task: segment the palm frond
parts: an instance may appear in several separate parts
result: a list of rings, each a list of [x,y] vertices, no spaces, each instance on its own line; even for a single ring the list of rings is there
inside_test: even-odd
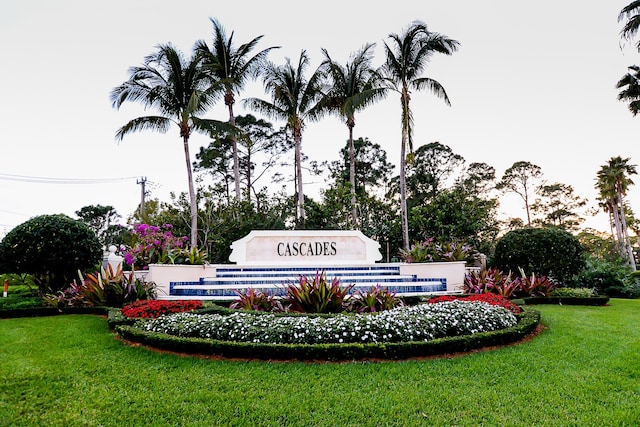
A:
[[[118,130],[115,137],[117,141],[122,141],[127,134],[143,130],[153,130],[162,133],[166,133],[170,128],[172,123],[174,123],[171,119],[159,116],[145,116],[133,119]]]
[[[444,100],[445,103],[449,106],[451,105],[450,101],[444,88],[440,83],[433,79],[429,78],[420,78],[412,81],[412,85],[416,90],[420,90],[427,89],[439,98]]]

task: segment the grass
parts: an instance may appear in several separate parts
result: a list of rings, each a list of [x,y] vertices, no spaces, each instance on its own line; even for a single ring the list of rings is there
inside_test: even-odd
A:
[[[107,327],[106,319],[88,314],[0,320],[0,359],[4,367],[0,383],[0,426],[110,426],[117,425],[140,426],[428,426],[640,426],[640,300],[613,299],[608,307],[538,306],[547,330],[529,342],[486,352],[479,352],[455,358],[396,362],[360,362],[337,364],[285,363],[221,361],[156,353],[140,347],[129,347],[116,340]]]
[[[30,287],[23,285],[10,284],[6,298],[0,298],[0,310],[5,310],[29,308],[39,307],[43,306],[43,301],[41,297],[37,296],[37,293],[34,287]],[[0,274],[0,287],[3,283],[3,276]]]

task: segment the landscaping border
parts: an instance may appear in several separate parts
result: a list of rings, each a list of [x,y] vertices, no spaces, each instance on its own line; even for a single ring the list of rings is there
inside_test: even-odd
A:
[[[307,361],[311,360],[338,361],[373,359],[397,360],[450,354],[469,351],[487,347],[511,344],[521,340],[535,331],[540,323],[540,312],[529,307],[524,307],[522,313],[518,315],[518,324],[512,327],[496,331],[436,339],[424,342],[378,343],[359,344],[355,343],[337,344],[272,344],[235,342],[196,338],[184,338],[161,333],[150,332],[125,324],[118,324],[113,328],[122,339],[161,350],[183,353],[191,355],[214,356],[232,359],[287,360]]]
[[[579,297],[526,297],[522,299],[526,305],[546,304],[569,305],[598,306],[606,305],[609,301],[611,299],[607,296]]]
[[[3,319],[29,317],[51,316],[69,314],[91,314],[104,315],[108,314],[110,308],[106,307],[97,307],[93,306],[81,307],[67,307],[62,310],[54,307],[46,307],[17,308],[0,310],[0,318]]]

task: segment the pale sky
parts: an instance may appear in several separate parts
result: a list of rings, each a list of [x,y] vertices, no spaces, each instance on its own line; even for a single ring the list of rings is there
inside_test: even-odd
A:
[[[368,1],[347,2],[330,0],[310,6],[287,0],[230,2],[149,0],[94,2],[75,0],[3,0],[0,4],[0,36],[4,51],[0,77],[0,235],[35,215],[61,213],[75,217],[74,211],[91,204],[111,205],[126,219],[140,202],[140,187],[135,181],[144,175],[152,184],[150,197],[168,201],[168,193],[187,191],[184,157],[177,129],[165,134],[146,131],[128,136],[119,144],[113,139],[117,129],[131,119],[147,113],[132,103],[115,111],[109,101],[109,91],[127,79],[129,66],[140,65],[157,44],[170,42],[188,55],[199,38],[211,44],[212,28],[209,18],[217,18],[238,44],[264,34],[259,47],[282,46],[268,57],[277,64],[287,57],[296,62],[302,49],[307,49],[314,69],[322,59],[321,48],[326,48],[334,59],[346,63],[349,54],[369,42],[377,43],[375,65],[383,62],[383,43],[390,33],[401,33],[414,19],[424,21],[430,29],[460,41],[460,50],[451,56],[434,56],[425,74],[443,84],[452,102],[451,108],[428,92],[414,92],[411,102],[415,120],[414,146],[440,141],[470,162],[485,162],[495,167],[498,177],[516,161],[527,160],[541,167],[547,181],[573,185],[576,193],[595,204],[594,182],[597,170],[613,156],[630,157],[632,165],[640,163],[640,146],[637,141],[640,117],[634,118],[623,103],[617,101],[615,85],[630,64],[640,64],[640,55],[629,43],[620,45],[618,13],[630,0],[598,2],[542,0],[536,2],[492,1],[395,1],[380,7]],[[400,109],[398,97],[393,94],[356,117],[355,137],[367,137],[387,150],[388,160],[399,165]],[[335,160],[348,137],[346,126],[333,116],[307,126],[302,139],[303,152],[316,161]],[[524,216],[517,199],[501,197],[503,216]],[[627,198],[635,212],[640,214],[640,177]],[[259,82],[250,85],[240,98],[251,96],[267,98]],[[210,140],[197,135],[191,138],[191,157]],[[14,176],[65,180],[71,183],[27,182]],[[585,224],[607,231],[606,220],[603,214]],[[207,117],[226,120],[226,110],[222,102]],[[323,184],[318,181],[304,188],[315,199]],[[237,103],[236,114],[247,114]]]

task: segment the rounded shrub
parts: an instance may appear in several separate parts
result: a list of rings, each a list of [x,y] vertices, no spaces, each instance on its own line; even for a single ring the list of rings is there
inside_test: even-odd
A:
[[[36,280],[41,293],[58,291],[67,287],[78,275],[78,271],[84,271],[91,268],[95,268],[102,258],[102,250],[98,239],[94,232],[86,225],[65,215],[59,214],[37,216],[19,225],[10,231],[0,243],[0,271],[5,273],[32,274]]]
[[[553,228],[524,228],[507,232],[497,243],[495,251],[494,263],[496,267],[504,271],[510,271],[518,274],[520,267],[528,274],[534,273],[549,276],[563,283],[569,280],[581,271],[585,265],[584,250],[577,238],[564,230]]]

